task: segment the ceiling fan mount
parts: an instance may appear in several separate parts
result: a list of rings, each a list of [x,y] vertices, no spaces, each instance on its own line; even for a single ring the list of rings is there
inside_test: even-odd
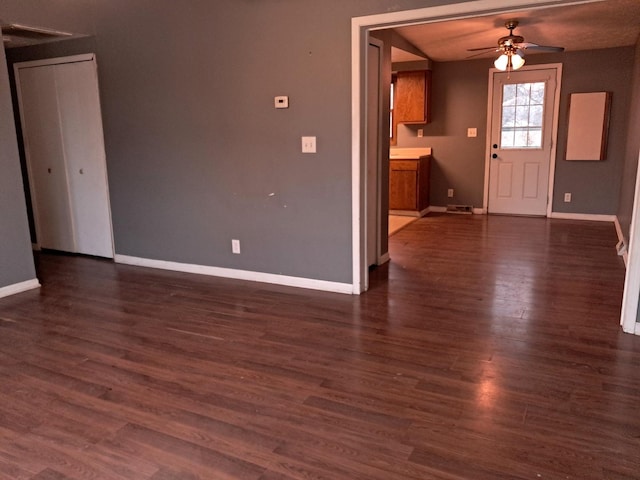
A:
[[[509,35],[499,38],[498,43],[499,48],[503,49],[508,48],[513,48],[516,44],[520,44],[524,42],[524,37],[513,34],[513,30],[518,26],[519,22],[516,20],[509,20],[505,22],[505,26],[509,31]]]

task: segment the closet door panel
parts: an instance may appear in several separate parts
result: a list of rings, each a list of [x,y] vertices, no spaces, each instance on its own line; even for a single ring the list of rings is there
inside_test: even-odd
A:
[[[23,132],[37,229],[36,234],[40,247],[75,252],[74,231],[70,203],[67,173],[60,127],[56,80],[53,68],[47,67],[24,68],[20,72],[20,89]]]
[[[106,165],[96,69],[94,63],[89,61],[56,65],[55,70],[61,125],[61,132],[67,164],[73,220],[75,227],[76,252],[80,253],[106,257],[113,257]]]

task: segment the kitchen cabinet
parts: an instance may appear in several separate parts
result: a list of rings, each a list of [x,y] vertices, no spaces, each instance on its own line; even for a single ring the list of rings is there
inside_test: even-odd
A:
[[[417,216],[421,216],[425,214],[429,204],[429,184],[430,156],[424,156],[417,158],[390,158],[389,186],[389,207],[390,213]]]
[[[430,122],[430,106],[431,70],[421,70],[419,71],[403,71],[397,72],[394,91],[394,112],[396,123],[415,124],[425,124]]]

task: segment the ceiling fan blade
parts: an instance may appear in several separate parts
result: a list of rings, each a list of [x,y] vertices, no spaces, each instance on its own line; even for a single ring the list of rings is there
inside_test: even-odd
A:
[[[564,47],[551,46],[539,45],[534,43],[530,43],[524,42],[526,43],[520,43],[515,46],[518,48],[529,50],[533,50],[551,52],[564,52]]]
[[[470,52],[476,51],[485,50],[491,50],[497,48],[494,46],[490,46],[492,47],[488,47],[472,48],[466,50]]]
[[[468,59],[484,55],[491,53],[499,52],[501,50],[492,47],[490,50],[486,49],[484,49],[484,51],[470,55],[464,58]]]

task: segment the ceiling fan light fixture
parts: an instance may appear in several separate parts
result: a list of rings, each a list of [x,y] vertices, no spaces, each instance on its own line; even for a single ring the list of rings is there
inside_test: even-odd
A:
[[[513,70],[516,70],[522,67],[525,63],[524,54],[522,50],[518,49],[512,54],[511,61]]]
[[[503,53],[494,61],[494,65],[497,69],[502,71],[506,71],[509,63],[509,57],[507,54]]]
[[[524,53],[519,48],[514,50],[508,50],[501,54],[494,62],[494,66],[499,70],[503,71],[512,70],[516,70],[520,68],[525,64]]]

